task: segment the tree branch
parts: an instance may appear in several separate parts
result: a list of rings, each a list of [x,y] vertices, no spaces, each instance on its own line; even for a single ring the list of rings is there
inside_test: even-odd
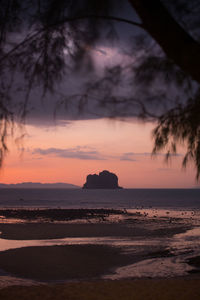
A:
[[[143,23],[143,27],[152,37],[160,46],[168,57],[174,61],[180,68],[188,74],[196,81],[200,84],[200,44],[191,37],[176,21],[170,14],[160,0],[129,0],[130,3],[135,10],[137,12]]]
[[[135,26],[139,26],[137,27],[143,28],[143,24],[130,20],[127,19],[114,16],[100,15],[83,15],[81,16],[77,16],[69,18],[66,18],[62,20],[62,21],[57,24],[54,24],[53,26],[61,24],[67,22],[71,22],[80,20],[89,19],[102,19],[115,21],[120,22],[126,23]]]
[[[6,59],[17,50],[21,47],[22,47],[27,43],[35,39],[40,34],[46,30],[63,24],[69,22],[74,22],[79,20],[92,19],[100,19],[109,20],[126,23],[135,26],[139,26],[137,27],[143,28],[143,24],[142,23],[134,22],[134,21],[123,18],[113,16],[99,15],[84,15],[80,16],[76,16],[62,19],[62,20],[56,23],[50,24],[47,26],[39,30],[30,36],[25,38],[22,42],[18,44],[14,47],[8,52],[0,59],[0,63],[4,60]]]

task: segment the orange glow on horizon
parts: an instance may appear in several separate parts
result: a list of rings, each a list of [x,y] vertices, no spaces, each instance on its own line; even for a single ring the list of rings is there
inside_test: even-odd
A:
[[[138,188],[191,187],[195,186],[195,170],[191,167],[185,172],[181,172],[181,163],[182,157],[175,157],[171,165],[167,165],[163,163],[164,157],[160,156],[153,160],[149,154],[151,152],[153,144],[151,138],[151,131],[154,124],[142,124],[116,121],[112,122],[105,120],[89,120],[87,121],[74,121],[69,126],[63,127],[58,127],[40,128],[31,126],[27,126],[27,131],[29,135],[23,142],[23,146],[25,149],[21,159],[16,145],[10,143],[10,152],[7,156],[4,166],[0,174],[0,182],[5,183],[34,182],[48,183],[65,182],[82,186],[85,181],[86,175],[91,173],[94,174],[106,169],[117,174],[119,178],[119,185],[129,188]],[[92,157],[95,159],[87,159],[86,154]],[[45,154],[40,150],[46,150]]]

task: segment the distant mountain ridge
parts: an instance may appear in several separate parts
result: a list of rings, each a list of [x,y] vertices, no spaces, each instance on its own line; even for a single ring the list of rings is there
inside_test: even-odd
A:
[[[81,187],[73,184],[65,183],[48,183],[30,182],[21,182],[23,183],[9,184],[0,183],[0,188],[33,188],[31,189],[38,188],[45,188],[60,189],[58,188],[65,189],[74,189],[79,188]]]

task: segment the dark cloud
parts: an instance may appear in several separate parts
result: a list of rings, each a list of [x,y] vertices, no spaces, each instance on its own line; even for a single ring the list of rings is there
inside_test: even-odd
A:
[[[159,96],[159,102],[155,102],[148,101],[148,106],[146,102],[146,95],[137,94],[137,87],[132,84],[130,88],[129,79],[125,80],[127,75],[123,77],[121,84],[115,85],[110,87],[111,92],[106,89],[109,85],[109,80],[105,85],[103,79],[109,77],[107,73],[103,77],[103,72],[104,68],[116,65],[123,65],[122,61],[127,61],[128,66],[133,63],[132,58],[120,52],[120,46],[108,49],[100,46],[93,50],[94,54],[94,60],[95,70],[93,73],[80,71],[78,73],[66,71],[66,75],[62,79],[55,87],[54,93],[48,93],[43,97],[41,86],[33,88],[30,94],[27,107],[26,122],[29,125],[46,127],[53,126],[62,126],[74,120],[82,120],[99,119],[112,117],[121,118],[136,118],[141,112],[141,108],[140,104],[141,100],[147,106],[148,110],[154,113],[163,111],[163,104]],[[22,90],[15,93],[13,97],[16,95],[14,111],[18,111],[21,106],[21,102],[24,98],[26,93]],[[114,80],[120,72],[120,67],[118,72],[114,72],[111,78]],[[88,84],[96,88],[88,92]],[[23,79],[19,76],[19,83],[23,86]],[[134,88],[134,96],[130,96],[133,88]],[[136,101],[139,97],[140,101]],[[167,101],[165,101],[165,107]]]
[[[67,158],[72,158],[84,160],[105,160],[105,159],[98,151],[94,150],[85,150],[84,151],[85,147],[79,147],[79,146],[75,148],[59,149],[61,148],[46,148],[48,149],[35,148],[32,152],[32,154],[38,154],[43,156],[50,155],[58,157]]]
[[[112,28],[108,30],[109,27],[107,23],[102,27],[103,31],[97,43],[91,46],[85,46],[86,52],[90,53],[92,64],[95,70],[92,74],[87,66],[87,59],[80,64],[78,72],[73,72],[70,63],[69,56],[66,55],[66,60],[69,67],[65,70],[65,74],[56,87],[54,94],[48,93],[42,99],[42,83],[41,81],[38,88],[34,86],[30,93],[27,111],[27,124],[47,127],[57,125],[63,125],[64,120],[79,120],[98,119],[108,117],[133,117],[138,116],[141,112],[140,102],[142,98],[146,98],[145,92],[148,87],[142,88],[142,93],[137,94],[137,88],[133,81],[132,67],[130,68],[131,72],[128,76],[127,67],[120,80],[120,84],[118,84],[117,77],[123,69],[124,65],[130,66],[134,66],[135,62],[134,56],[139,57],[136,45],[140,44],[137,37],[137,43],[135,38],[142,33],[142,39],[140,35],[140,40],[143,40],[144,31],[139,28],[123,22],[114,22]],[[113,13],[116,17],[120,17],[137,22],[140,22],[139,18],[128,1],[112,1]],[[24,76],[19,73],[16,82],[19,86],[13,93],[15,100],[15,107],[18,112],[18,103],[20,107],[27,94],[27,88],[24,83]],[[97,77],[105,79],[109,75],[108,71],[102,78],[104,68],[106,69],[114,65],[121,66],[117,72],[111,73],[111,76],[106,85],[97,84]],[[155,112],[159,109],[159,103],[161,107],[160,110],[163,111],[162,97],[158,94],[158,100],[154,104],[148,96],[148,110]],[[80,96],[88,94],[88,85],[94,81],[96,89],[95,93],[89,93],[90,97],[86,100]],[[20,42],[26,34],[25,33],[13,33],[13,39]],[[109,95],[108,90],[104,87],[108,87],[108,83],[116,80],[114,87],[114,91]],[[81,1],[75,5],[77,10],[80,4],[83,5],[84,1]],[[172,97],[167,98],[167,101],[165,96],[164,106]],[[33,11],[35,1],[30,7]],[[28,19],[29,14],[26,14],[26,23]],[[118,95],[119,104],[115,101]],[[30,13],[28,5],[26,9]],[[31,12],[31,24],[33,15]],[[158,91],[159,92],[161,86],[159,84]],[[166,94],[169,95],[169,87]],[[173,90],[173,98],[176,98]],[[115,32],[115,34],[110,33]]]

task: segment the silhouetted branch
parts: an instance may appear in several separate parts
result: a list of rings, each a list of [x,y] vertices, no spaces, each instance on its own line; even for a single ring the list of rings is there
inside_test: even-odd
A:
[[[199,70],[200,60],[200,44],[187,32],[182,28],[170,14],[166,8],[160,0],[129,0],[130,3],[136,11],[140,17],[143,23],[145,30],[153,37],[163,50],[169,58],[183,70],[199,83],[200,83],[200,74]]]
[[[196,177],[198,181],[200,174],[200,117],[200,90],[198,90],[193,98],[188,99],[187,105],[183,106],[179,105],[179,106],[171,110],[159,118],[157,127],[153,131],[154,145],[153,153],[157,153],[161,150],[165,150],[167,152],[166,159],[170,158],[171,154],[176,153],[176,147],[177,143],[182,143],[187,146],[187,150],[182,163],[184,168],[186,167],[188,162],[192,160],[195,164],[196,170]]]
[[[185,0],[169,1],[154,0],[100,1],[87,0],[65,1],[48,0],[44,1],[8,0],[1,3],[0,10],[0,69],[1,73],[0,88],[0,164],[7,149],[6,139],[9,125],[13,125],[15,119],[19,114],[21,123],[25,120],[30,92],[36,87],[41,93],[42,97],[46,92],[54,93],[55,97],[60,97],[60,104],[80,114],[86,111],[98,117],[122,118],[133,116],[143,120],[156,120],[158,125],[154,132],[155,152],[161,149],[167,149],[167,158],[176,151],[176,144],[186,142],[187,150],[183,163],[185,167],[189,159],[195,162],[198,177],[200,173],[200,134],[199,130],[200,100],[199,94],[195,92],[200,82],[200,45],[197,37],[200,26],[198,10],[200,6],[196,0],[190,1]],[[134,26],[130,34],[134,37],[128,41],[127,35],[123,36],[123,46],[126,50],[126,60],[114,66],[106,66],[104,72],[93,68],[93,53],[87,49],[105,42],[106,37],[110,43],[122,31],[112,22],[118,22]],[[82,84],[77,94],[69,93],[62,95],[62,91],[57,91],[58,87],[62,80],[68,80],[68,76],[72,76],[79,70],[88,76],[89,83],[84,84],[86,80],[77,76],[76,80],[79,85],[79,78]],[[141,19],[142,23],[125,18],[128,2],[134,7],[133,16],[137,13]],[[121,13],[120,8],[125,4],[125,10]],[[20,90],[19,97],[15,97],[18,89]],[[112,15],[117,7],[117,16]],[[21,97],[18,110],[17,102]],[[190,16],[190,9],[194,10]],[[67,85],[65,83],[64,94]]]
[[[77,16],[66,18],[65,18],[61,21],[52,25],[53,26],[57,26],[64,23],[68,22],[79,21],[77,20],[93,19],[97,19],[108,20],[120,22],[125,23],[142,28],[144,28],[142,23],[139,23],[125,18],[115,17],[117,16],[101,15],[83,15],[81,16]]]
[[[0,63],[6,59],[17,50],[21,47],[23,47],[25,44],[30,42],[35,39],[43,32],[51,28],[55,28],[56,27],[64,24],[69,22],[73,22],[81,20],[94,19],[111,20],[113,21],[126,23],[135,26],[139,26],[137,27],[143,28],[143,27],[142,23],[135,22],[127,19],[114,16],[98,15],[84,15],[80,16],[77,16],[65,18],[60,21],[56,23],[50,24],[47,26],[39,30],[33,34],[27,37],[21,42],[18,44],[1,58],[0,61]]]

